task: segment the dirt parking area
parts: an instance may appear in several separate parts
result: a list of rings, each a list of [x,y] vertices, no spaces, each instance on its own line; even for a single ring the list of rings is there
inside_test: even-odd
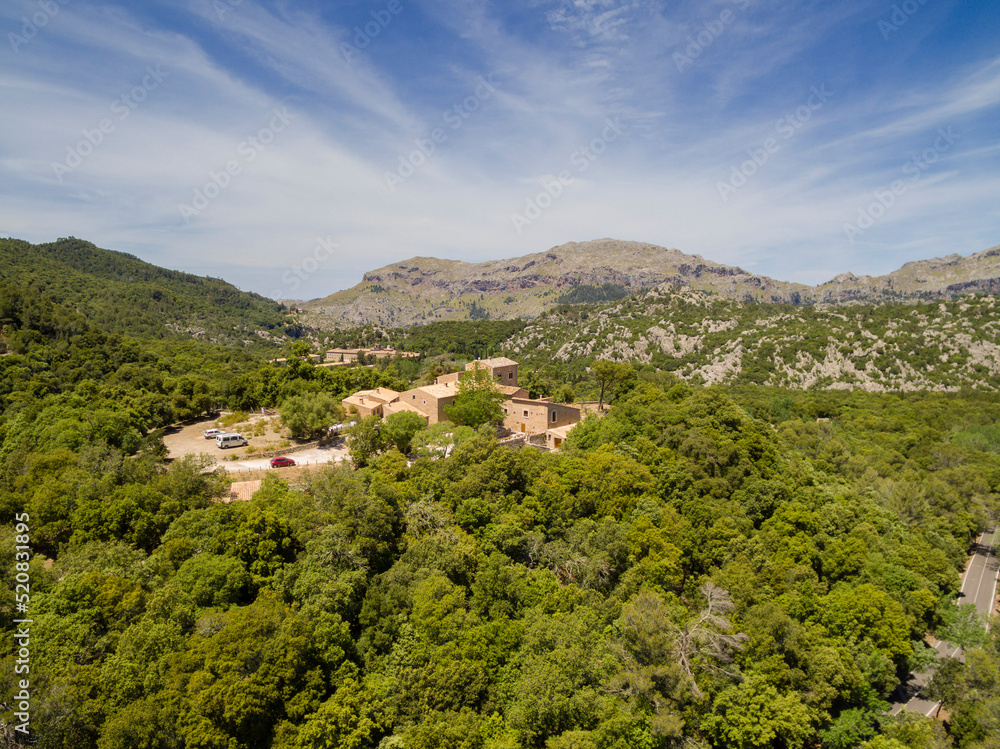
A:
[[[312,448],[288,454],[288,457],[295,461],[296,467],[303,467],[340,462],[348,458],[348,450],[342,440],[330,445]],[[224,461],[223,465],[230,473],[238,473],[265,470],[270,470],[270,458],[255,458],[243,460]],[[281,473],[291,473],[288,468],[276,469]]]
[[[235,422],[230,414],[221,414],[215,418],[208,418],[169,427],[164,436],[164,442],[170,459],[180,458],[187,455],[206,454],[227,471],[234,474],[276,470],[288,472],[289,469],[270,469],[269,458],[242,458],[255,453],[277,451],[307,443],[289,439],[281,430],[277,417],[256,414]],[[346,460],[348,453],[346,445],[341,438],[330,444],[289,453],[288,457],[294,459],[297,466],[313,466]],[[248,440],[249,446],[223,449],[216,446],[214,439],[205,439],[204,431],[213,428],[221,428],[228,432],[239,433]]]

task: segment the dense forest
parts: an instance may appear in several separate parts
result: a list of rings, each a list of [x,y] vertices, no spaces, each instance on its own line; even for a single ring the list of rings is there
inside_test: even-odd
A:
[[[278,348],[287,336],[297,337],[302,331],[278,303],[255,294],[243,292],[225,281],[169,270],[141,261],[132,255],[101,249],[86,241],[70,237],[43,244],[31,244],[22,240],[0,238],[0,281],[21,287],[30,295],[40,295],[81,315],[102,331],[141,337],[183,339],[197,338],[238,347]]]
[[[213,410],[273,407],[293,397],[379,386],[400,389],[448,364],[447,360],[385,361],[374,367],[316,368],[304,342],[286,344],[287,365],[274,366],[252,351],[198,340],[137,338],[102,328],[58,302],[6,284],[0,287],[0,322],[9,353],[0,360],[0,553],[5,569],[2,735],[17,745],[14,580],[23,569],[30,578],[31,745],[46,747],[288,747],[374,749],[618,749],[674,747],[993,748],[1000,733],[1000,641],[954,604],[971,542],[1000,512],[1000,402],[988,392],[896,393],[779,389],[752,383],[704,388],[650,365],[631,367],[607,389],[610,413],[583,421],[559,453],[501,447],[489,432],[474,434],[445,458],[408,460],[393,447],[358,469],[337,465],[289,483],[271,473],[249,503],[222,502],[229,480],[194,457],[166,462],[160,428]],[[947,722],[911,715],[888,717],[886,700],[906,674],[930,662],[925,636],[953,637],[960,628],[968,645],[964,661],[947,662],[936,679]],[[510,334],[479,320],[452,332],[468,356]],[[595,373],[580,368],[571,380],[550,363],[532,374],[539,387],[596,389]],[[31,561],[16,557],[20,534],[30,536]]]

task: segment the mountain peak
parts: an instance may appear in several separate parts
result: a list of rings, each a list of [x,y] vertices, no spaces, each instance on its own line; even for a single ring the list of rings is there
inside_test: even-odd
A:
[[[909,263],[887,276],[873,277],[844,273],[817,287],[777,280],[683,252],[643,242],[604,238],[588,241],[573,241],[525,256],[475,263],[447,259],[416,257],[369,271],[358,286],[303,305],[310,313],[333,316],[340,322],[404,326],[447,319],[535,317],[561,302],[631,294],[650,287],[679,287],[745,302],[799,304],[898,301],[908,299],[948,298],[959,293],[1000,291],[1000,247],[965,258],[958,255]]]

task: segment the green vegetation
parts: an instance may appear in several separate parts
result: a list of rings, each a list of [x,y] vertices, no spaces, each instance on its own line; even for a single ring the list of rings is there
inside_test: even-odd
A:
[[[599,407],[603,407],[605,396],[616,394],[621,387],[631,380],[635,379],[636,373],[632,366],[626,363],[603,360],[599,360],[593,363],[593,372],[600,388],[599,399]]]
[[[653,290],[612,304],[564,306],[549,311],[513,335],[498,349],[528,370],[558,363],[566,382],[574,384],[586,376],[585,368],[596,359],[627,361],[656,370],[669,371],[695,382],[768,385],[792,388],[844,388],[882,391],[996,389],[1000,378],[1000,306],[994,296],[966,297],[959,301],[875,306],[820,307],[740,303],[677,288]],[[982,434],[981,439],[993,440],[997,436]]]
[[[494,355],[500,348],[502,343],[525,327],[526,322],[519,320],[476,320],[472,321],[445,321],[416,326],[395,331],[391,339],[394,347],[433,356],[445,353],[472,358],[482,358]]]
[[[153,441],[132,460],[108,441],[9,455],[0,486],[4,565],[13,570],[13,516],[29,513],[33,549],[31,610],[39,635],[32,649],[38,746],[124,747],[152,745],[423,747],[669,747],[691,742],[704,747],[951,746],[932,719],[886,718],[883,700],[918,657],[924,632],[973,632],[966,614],[951,605],[971,538],[998,514],[1000,455],[961,444],[955,433],[1000,425],[1000,407],[988,396],[792,392],[766,388],[703,389],[640,373],[603,419],[590,418],[573,431],[562,454],[500,448],[488,434],[447,425],[416,431],[402,419],[362,422],[372,438],[364,468],[328,467],[293,489],[271,475],[250,503],[212,503],[226,484],[191,460],[165,467]],[[951,731],[970,748],[993,731],[991,677],[1000,662],[995,639],[973,639],[967,665],[949,665],[937,682],[963,722]],[[325,370],[288,366],[274,374],[279,390],[305,390]],[[429,456],[409,466],[397,450],[408,442]]]
[[[391,749],[665,749],[675,747],[987,749],[1000,730],[1000,639],[954,601],[972,539],[1000,519],[1000,402],[987,388],[953,393],[783,389],[744,378],[726,386],[701,387],[645,362],[602,369],[597,350],[558,366],[542,357],[523,369],[533,388],[595,395],[610,384],[611,410],[578,424],[559,453],[500,447],[489,429],[440,424],[424,429],[408,414],[362,421],[348,433],[355,468],[339,465],[297,476],[293,487],[270,472],[251,502],[220,502],[230,482],[199,459],[165,460],[160,428],[223,405],[238,412],[294,405],[287,418],[308,415],[361,388],[404,389],[436,363],[382,361],[371,367],[316,368],[304,341],[288,346],[284,365],[269,364],[249,350],[190,340],[135,338],[107,331],[42,295],[4,284],[0,286],[0,324],[10,355],[0,357],[0,562],[3,566],[4,688],[14,695],[15,573],[30,575],[32,745],[42,747],[241,747]],[[912,668],[928,662],[925,635],[961,639],[966,660],[943,662],[932,683],[951,718],[947,725],[919,716],[887,717],[885,699]],[[675,334],[713,336],[711,309],[676,300]],[[607,344],[631,345],[639,309],[625,301]],[[601,325],[601,313],[576,307],[544,325]],[[827,345],[825,328],[788,321],[803,348]],[[17,518],[28,515],[31,559],[16,558]],[[900,342],[933,308],[912,308],[918,315],[894,319]],[[963,311],[988,331],[992,310],[980,299]],[[464,345],[501,330],[489,320]],[[960,325],[962,311],[945,305],[941,319]],[[9,701],[0,714],[7,731],[16,721]],[[546,333],[536,326],[512,332],[517,339]]]
[[[280,406],[280,413],[283,424],[294,438],[307,438],[319,435],[328,427],[342,417],[342,409],[337,400],[327,392],[313,392],[287,397]]]
[[[476,366],[457,383],[457,394],[452,404],[444,407],[445,411],[452,420],[458,424],[476,429],[484,425],[498,426],[503,423],[504,417],[502,404],[506,398],[489,372],[485,367]]]
[[[28,296],[42,296],[83,316],[89,324],[106,332],[147,338],[198,339],[230,345],[278,348],[287,337],[298,337],[303,332],[278,303],[255,294],[243,292],[223,281],[165,269],[146,263],[131,255],[100,249],[88,242],[70,237],[50,243],[35,245],[16,239],[0,239],[0,282],[19,285]]]
[[[618,300],[628,296],[633,292],[621,284],[605,283],[600,285],[593,285],[581,284],[573,287],[570,291],[560,295],[557,299],[558,304],[592,304]]]

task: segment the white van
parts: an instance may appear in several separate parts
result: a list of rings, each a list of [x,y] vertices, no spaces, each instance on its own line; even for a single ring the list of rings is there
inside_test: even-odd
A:
[[[222,449],[230,447],[237,447],[249,444],[247,440],[241,435],[237,433],[225,433],[216,436],[216,444],[218,448]]]

